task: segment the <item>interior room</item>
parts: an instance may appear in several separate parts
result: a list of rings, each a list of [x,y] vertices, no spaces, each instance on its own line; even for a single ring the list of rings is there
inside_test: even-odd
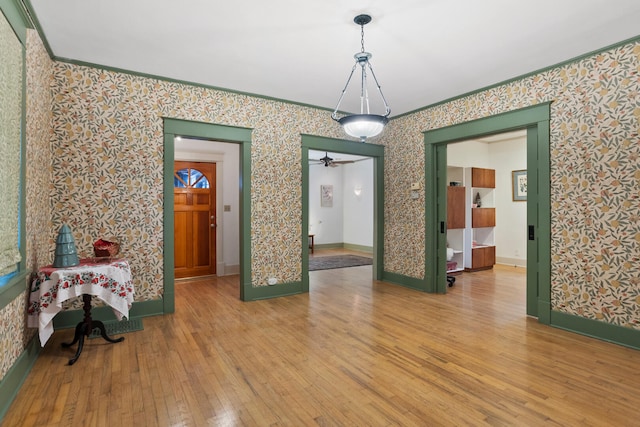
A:
[[[309,4],[282,2],[80,2],[76,0],[0,0],[0,207],[0,425],[540,425],[632,425],[640,416],[640,216],[640,33],[640,4],[635,0],[539,1],[526,6],[490,1],[417,2],[412,0]],[[368,262],[318,270],[314,260],[353,254]]]

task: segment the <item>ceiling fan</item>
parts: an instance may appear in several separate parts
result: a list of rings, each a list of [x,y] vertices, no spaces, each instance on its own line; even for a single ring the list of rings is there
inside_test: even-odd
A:
[[[313,163],[318,165],[322,164],[326,167],[336,167],[340,165],[341,164],[347,164],[356,162],[353,160],[339,160],[329,157],[327,152],[325,152],[325,156],[319,159],[308,159],[311,161],[316,162],[320,162],[318,163]]]

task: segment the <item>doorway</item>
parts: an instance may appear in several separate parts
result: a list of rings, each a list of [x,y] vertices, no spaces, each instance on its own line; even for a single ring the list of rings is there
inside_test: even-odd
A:
[[[309,248],[310,252],[309,271],[362,265],[372,258],[373,249],[373,158],[366,156],[359,156],[323,151],[309,150]]]
[[[383,245],[384,181],[384,147],[380,145],[362,143],[308,135],[302,135],[302,142],[302,227],[301,231],[302,251],[302,292],[309,292],[309,260],[310,242],[309,231],[310,227],[309,216],[309,168],[310,150],[337,153],[341,155],[352,155],[364,157],[372,157],[373,163],[373,279],[378,280],[382,278]]]
[[[451,143],[519,129],[527,129],[527,165],[528,183],[527,206],[527,227],[525,231],[527,236],[527,314],[538,318],[541,323],[549,324],[551,311],[550,296],[550,227],[549,136],[550,102],[518,110],[443,128],[425,132],[425,172],[426,176],[425,199],[426,229],[425,228],[426,253],[430,254],[425,265],[425,277],[433,292],[446,293],[447,286],[446,277],[446,186],[447,144]]]
[[[514,197],[513,176],[517,173],[526,176],[527,160],[526,129],[504,133],[447,144],[447,265],[447,275],[493,268],[494,263],[518,267],[526,267],[526,197]]]
[[[243,300],[251,299],[251,247],[250,243],[251,227],[250,215],[251,173],[251,129],[219,125],[176,119],[164,118],[163,173],[163,254],[164,282],[162,300],[162,313],[171,313],[175,312],[175,276],[173,271],[175,263],[174,226],[174,179],[175,141],[177,137],[187,137],[207,141],[216,141],[237,144],[238,148],[239,180],[239,200],[237,210],[237,216],[239,223],[239,297]]]

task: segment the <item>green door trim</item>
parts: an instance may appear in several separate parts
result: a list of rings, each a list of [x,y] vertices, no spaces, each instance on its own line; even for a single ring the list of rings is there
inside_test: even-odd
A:
[[[309,196],[308,192],[309,186],[309,149],[348,154],[374,157],[374,200],[373,275],[373,280],[381,280],[383,274],[384,226],[384,146],[351,141],[303,134],[301,143],[302,183],[302,216],[301,220],[302,226],[301,232],[302,248],[302,292],[309,292],[309,274],[308,267],[309,243],[308,238],[309,218]]]
[[[173,313],[175,309],[175,277],[173,272],[174,268],[174,221],[173,170],[175,157],[174,152],[175,147],[174,138],[178,136],[182,137],[213,140],[217,141],[235,143],[240,144],[240,205],[239,209],[240,221],[240,299],[245,301],[246,296],[250,293],[252,285],[251,280],[252,275],[251,266],[251,205],[250,201],[251,189],[251,129],[169,118],[163,118],[164,126],[164,143],[163,182],[164,202],[163,215],[164,225],[163,229],[164,251],[164,286],[163,301],[164,313]]]
[[[446,164],[446,144],[483,136],[525,128],[527,132],[528,170],[533,172],[538,194],[530,192],[527,204],[535,207],[535,216],[530,216],[528,208],[528,224],[534,226],[535,240],[528,243],[527,270],[537,271],[537,279],[527,284],[527,314],[538,318],[541,323],[549,324],[551,311],[550,242],[550,141],[549,128],[551,103],[547,102],[529,107],[459,124],[424,132],[425,154],[425,270],[425,277],[429,291],[442,293],[446,292],[446,270],[444,260],[446,256],[446,246],[440,242],[440,222],[446,218],[446,182],[446,168],[436,169],[441,164]],[[536,248],[537,259],[530,252],[532,243]],[[537,298],[532,302],[528,300],[535,294]]]

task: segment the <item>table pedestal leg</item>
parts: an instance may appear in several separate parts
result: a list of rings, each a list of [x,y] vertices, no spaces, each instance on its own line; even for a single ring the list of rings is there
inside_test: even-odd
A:
[[[77,360],[82,352],[85,336],[88,337],[94,329],[99,328],[102,338],[109,342],[114,343],[120,342],[124,340],[124,337],[114,339],[108,336],[103,322],[91,319],[91,295],[87,294],[83,294],[83,303],[84,319],[76,327],[73,340],[69,343],[62,343],[62,347],[69,347],[78,342],[78,347],[75,356],[67,363],[72,366]]]

